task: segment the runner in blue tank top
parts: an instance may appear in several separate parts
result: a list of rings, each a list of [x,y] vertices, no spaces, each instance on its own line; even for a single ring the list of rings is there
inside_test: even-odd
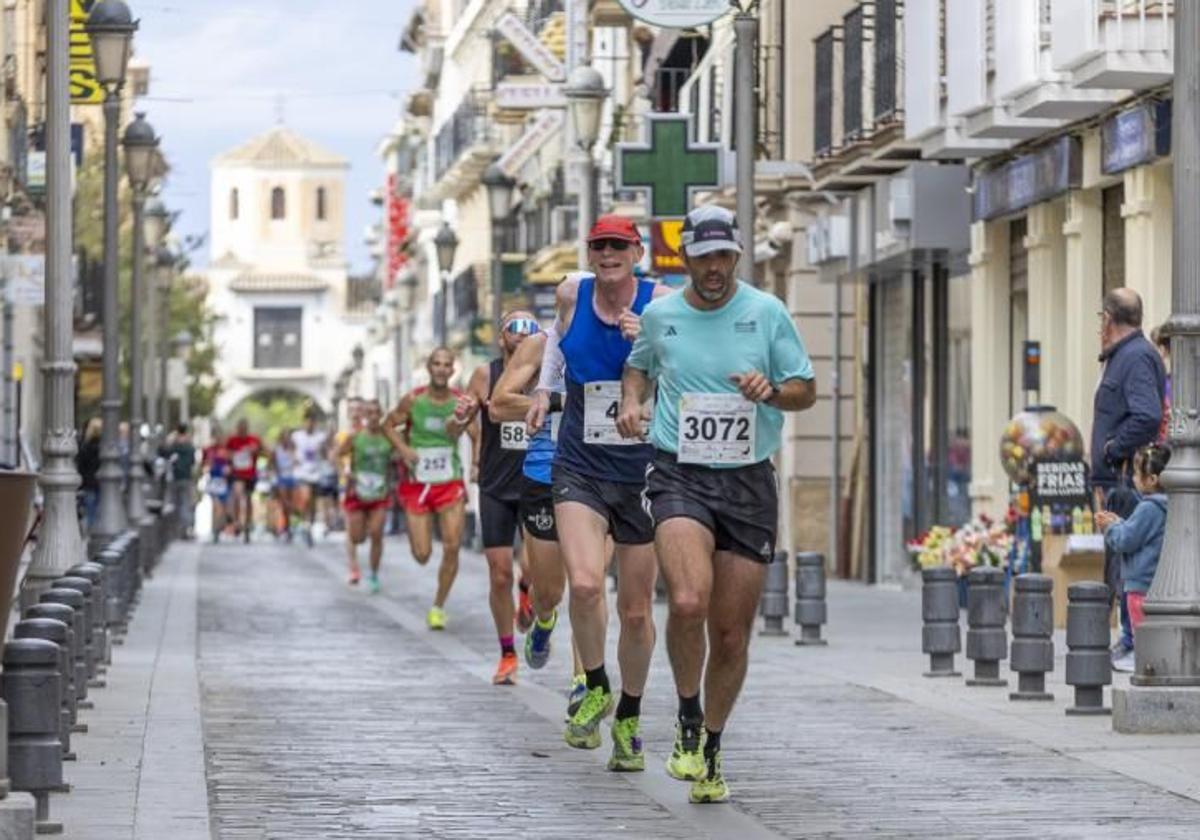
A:
[[[656,574],[652,523],[640,500],[645,470],[653,454],[652,447],[623,439],[615,427],[622,371],[640,327],[640,313],[653,297],[669,293],[669,289],[635,277],[633,271],[643,255],[640,233],[629,219],[612,215],[600,217],[587,236],[591,276],[565,279],[557,288],[559,351],[564,361],[567,398],[553,468],[553,488],[559,539],[571,592],[570,619],[586,676],[587,695],[566,728],[565,741],[572,747],[594,749],[600,745],[600,725],[615,703],[604,664],[606,627],[605,574],[608,534],[615,542],[618,573],[619,654],[622,690],[612,729],[613,749],[609,770],[630,771],[645,769],[639,727],[640,703],[655,639],[651,608]],[[555,359],[547,347],[547,364]]]

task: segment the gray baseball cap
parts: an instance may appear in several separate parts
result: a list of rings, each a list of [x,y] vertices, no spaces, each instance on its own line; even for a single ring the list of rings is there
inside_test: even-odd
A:
[[[686,217],[682,233],[682,243],[685,254],[690,257],[696,257],[719,251],[729,251],[742,254],[736,218],[732,212],[717,205],[705,205],[692,210]]]

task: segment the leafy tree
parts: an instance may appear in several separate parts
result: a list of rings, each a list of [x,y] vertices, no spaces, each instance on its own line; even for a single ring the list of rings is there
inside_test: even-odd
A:
[[[227,430],[231,430],[239,420],[244,419],[248,422],[251,432],[268,442],[276,440],[282,430],[299,428],[303,424],[304,416],[308,403],[307,399],[301,395],[290,391],[276,391],[257,395],[254,399],[243,401],[231,413],[227,422]]]

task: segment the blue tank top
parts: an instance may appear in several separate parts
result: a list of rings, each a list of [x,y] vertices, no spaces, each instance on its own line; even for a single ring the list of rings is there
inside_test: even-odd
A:
[[[537,483],[547,485],[552,483],[551,472],[557,446],[556,442],[551,434],[551,427],[553,423],[561,423],[561,415],[548,415],[540,430],[529,440],[523,467],[523,473],[526,478]]]
[[[567,394],[554,464],[588,477],[621,483],[643,484],[646,466],[655,452],[651,445],[610,446],[585,444],[583,438],[584,414],[584,386],[592,382],[621,380],[626,359],[632,350],[632,343],[623,338],[618,327],[602,322],[595,313],[593,305],[594,278],[589,276],[580,281],[574,318],[559,345],[566,363],[565,375]],[[652,298],[656,283],[639,278],[632,311],[639,316]]]

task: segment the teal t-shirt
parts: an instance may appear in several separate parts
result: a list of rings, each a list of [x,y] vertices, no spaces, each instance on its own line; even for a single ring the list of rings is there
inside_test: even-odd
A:
[[[777,386],[790,379],[814,379],[813,367],[802,340],[784,304],[774,296],[739,281],[739,288],[725,305],[715,310],[700,310],[689,304],[683,292],[661,297],[649,304],[642,315],[641,332],[626,363],[657,381],[657,397],[649,436],[656,449],[678,453],[680,405],[684,394],[737,394],[737,388],[729,376],[758,370]],[[770,406],[758,403],[754,408],[754,464],[767,459],[779,449],[784,413]],[[709,463],[713,467],[731,467],[737,464]]]

